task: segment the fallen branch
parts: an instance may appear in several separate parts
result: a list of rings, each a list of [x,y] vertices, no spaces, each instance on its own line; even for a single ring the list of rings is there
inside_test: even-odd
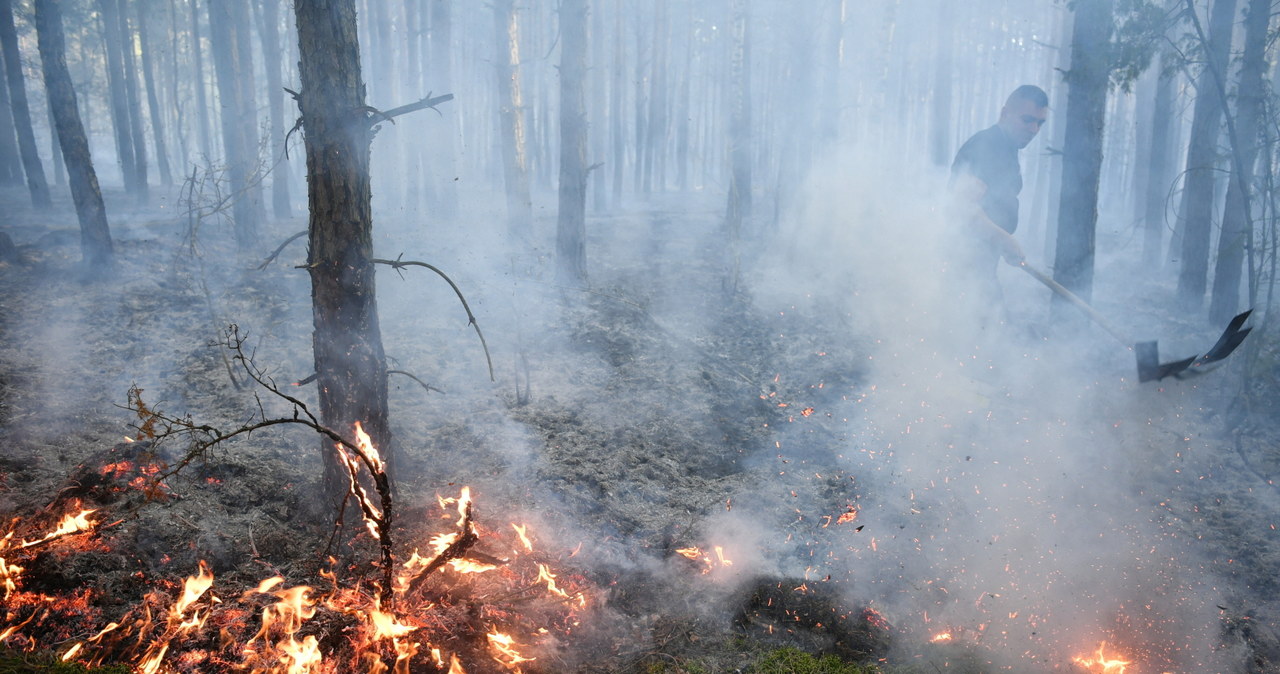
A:
[[[346,496],[355,498],[357,505],[379,542],[383,575],[381,599],[384,606],[391,606],[394,565],[391,535],[392,513],[392,495],[389,481],[380,460],[321,423],[302,401],[284,392],[260,369],[244,351],[245,339],[234,324],[226,329],[222,346],[234,353],[233,360],[240,364],[245,374],[258,385],[292,405],[292,416],[268,418],[257,394],[257,419],[230,430],[225,431],[209,424],[198,424],[189,417],[173,417],[149,407],[141,399],[142,390],[135,386],[130,389],[128,408],[137,414],[139,422],[135,427],[141,437],[159,442],[172,437],[184,436],[192,443],[185,455],[176,463],[154,477],[157,483],[175,475],[193,462],[204,457],[214,446],[239,436],[251,434],[257,430],[285,424],[302,425],[331,440],[349,474],[351,486]],[[360,485],[359,466],[366,468],[373,481],[381,503],[375,506],[372,499]]]
[[[458,537],[443,550],[409,581],[404,593],[406,597],[410,596],[420,588],[430,574],[437,570],[450,561],[465,556],[470,548],[480,541],[472,520],[472,504],[467,501]]]

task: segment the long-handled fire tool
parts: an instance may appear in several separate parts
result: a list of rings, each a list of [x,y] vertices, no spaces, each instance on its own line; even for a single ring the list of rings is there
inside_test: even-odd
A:
[[[1025,262],[1019,267],[1081,310],[1093,321],[1125,346],[1135,351],[1139,382],[1157,381],[1166,377],[1182,375],[1192,368],[1199,368],[1224,359],[1228,356],[1241,344],[1252,328],[1241,328],[1253,310],[1248,310],[1234,317],[1216,343],[1205,354],[1163,364],[1159,362],[1157,341],[1134,342],[1115,327],[1087,303],[1041,270]]]

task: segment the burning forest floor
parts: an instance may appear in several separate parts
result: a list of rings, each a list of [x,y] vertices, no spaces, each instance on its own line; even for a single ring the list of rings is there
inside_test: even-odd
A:
[[[557,286],[547,250],[513,253],[479,235],[437,233],[381,215],[378,257],[416,259],[442,267],[461,287],[485,332],[495,375],[451,290],[436,277],[379,270],[380,317],[392,374],[392,425],[398,447],[393,537],[397,564],[431,557],[474,524],[477,541],[458,562],[413,582],[425,562],[401,569],[394,605],[377,604],[378,545],[357,521],[334,531],[332,514],[317,504],[322,440],[310,429],[285,425],[220,444],[158,483],[188,450],[177,438],[148,439],[139,407],[231,431],[258,415],[288,417],[292,406],[247,378],[237,354],[314,408],[315,388],[283,386],[311,375],[309,290],[301,241],[259,270],[267,251],[306,225],[302,219],[270,224],[261,255],[238,260],[216,215],[194,222],[175,199],[134,210],[120,194],[109,195],[118,264],[104,280],[84,281],[69,202],[52,215],[31,212],[18,189],[0,194],[17,257],[0,263],[0,510],[12,535],[0,543],[3,646],[149,671],[676,672],[863,671],[854,665],[814,664],[784,646],[890,672],[1280,672],[1280,546],[1274,349],[1250,354],[1254,376],[1242,396],[1239,367],[1195,379],[1138,385],[1113,347],[1046,342],[1013,357],[1019,372],[970,375],[943,367],[934,348],[854,294],[834,291],[816,269],[784,272],[794,249],[747,260],[738,289],[727,291],[714,204],[592,217],[590,291]],[[1200,341],[1207,331],[1148,309],[1132,317]],[[240,355],[223,347],[232,323],[246,339]],[[64,516],[94,510],[50,539]],[[548,242],[553,222],[539,222],[535,233]]]

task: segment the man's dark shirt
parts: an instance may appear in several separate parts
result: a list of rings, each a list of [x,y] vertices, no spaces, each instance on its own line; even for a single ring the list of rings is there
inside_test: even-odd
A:
[[[1011,234],[1015,231],[1018,223],[1019,196],[1022,186],[1022,181],[1018,156],[1019,149],[997,125],[976,133],[959,149],[951,169],[952,180],[962,173],[970,174],[982,181],[988,188],[981,201],[981,208],[993,222]]]

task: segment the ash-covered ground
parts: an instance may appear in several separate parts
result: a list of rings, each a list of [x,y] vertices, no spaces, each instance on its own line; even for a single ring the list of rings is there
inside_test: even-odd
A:
[[[587,618],[523,671],[748,671],[767,648],[790,644],[902,672],[1086,671],[1100,644],[1132,661],[1128,672],[1280,672],[1280,574],[1273,350],[1262,335],[1217,371],[1184,381],[1137,384],[1130,354],[1097,330],[1062,339],[1047,314],[1047,292],[1013,270],[1003,270],[1013,337],[973,337],[940,283],[916,283],[935,269],[898,243],[866,235],[859,225],[902,215],[823,201],[769,231],[751,231],[737,259],[719,232],[719,200],[700,197],[588,217],[590,289],[564,288],[553,274],[553,208],[514,246],[495,213],[458,223],[420,222],[384,208],[377,217],[376,256],[420,260],[440,267],[459,284],[485,332],[494,371],[448,284],[420,269],[378,271],[381,324],[389,360],[392,374],[392,425],[399,447],[397,555],[406,556],[432,532],[437,498],[473,488],[476,520],[490,534],[523,520],[563,575],[593,589]],[[78,497],[104,513],[92,546],[52,547],[29,564],[24,589],[53,594],[89,590],[104,619],[119,616],[159,582],[190,576],[205,559],[220,584],[249,587],[272,574],[311,584],[332,554],[351,575],[374,577],[375,546],[351,530],[333,537],[331,515],[314,506],[322,442],[306,428],[268,429],[219,447],[168,481],[163,494],[96,483],[102,466],[138,456],[127,393],[135,385],[148,406],[225,429],[290,408],[245,378],[220,343],[229,324],[238,325],[255,364],[283,384],[311,374],[309,288],[301,240],[261,270],[255,268],[278,243],[305,227],[305,219],[269,224],[258,256],[238,258],[218,217],[192,222],[176,196],[135,209],[119,194],[108,195],[118,267],[102,279],[84,281],[69,201],[48,214],[31,211],[20,189],[1,195],[19,258],[0,264],[0,511],[19,522],[56,520],[56,505]],[[1215,329],[1159,308],[1160,282],[1109,281],[1101,272],[1098,308],[1175,355],[1211,345]],[[184,446],[144,447],[147,460],[174,463]],[[314,388],[291,389],[314,408]]]

